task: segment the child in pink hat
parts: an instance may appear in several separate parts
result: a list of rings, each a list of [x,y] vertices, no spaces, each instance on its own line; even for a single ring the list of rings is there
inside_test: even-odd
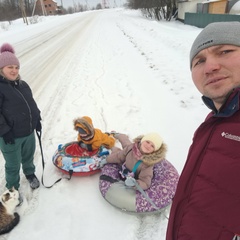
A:
[[[40,184],[35,174],[34,156],[36,143],[35,140],[34,130],[41,131],[41,126],[40,119],[41,121],[40,111],[33,97],[32,92],[28,84],[22,80],[19,74],[20,64],[13,48],[10,44],[6,43],[0,47],[0,107],[1,111],[0,114],[0,149],[5,160],[5,168],[6,188],[11,189],[13,186],[17,191],[20,186],[20,171],[21,165],[24,174],[28,181],[32,189],[38,188]],[[22,201],[21,194],[20,196],[20,202]]]

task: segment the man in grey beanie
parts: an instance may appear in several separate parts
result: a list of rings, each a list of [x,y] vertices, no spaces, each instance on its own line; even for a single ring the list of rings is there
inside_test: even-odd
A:
[[[240,177],[240,22],[217,22],[208,25],[205,29],[202,30],[193,43],[190,53],[190,66],[192,73],[192,78],[195,85],[202,95],[203,101],[211,111],[203,122],[195,132],[192,144],[189,151],[186,163],[180,177],[177,189],[171,209],[167,231],[166,240],[226,240],[239,239],[240,231],[240,193],[239,189]]]

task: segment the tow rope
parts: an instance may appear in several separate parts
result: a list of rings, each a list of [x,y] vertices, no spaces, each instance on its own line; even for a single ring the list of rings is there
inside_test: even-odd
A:
[[[38,136],[39,143],[41,154],[42,162],[42,166],[43,170],[41,179],[42,185],[46,188],[50,188],[54,185],[59,182],[63,179],[65,179],[70,180],[72,176],[73,172],[73,170],[69,170],[69,177],[67,178],[60,178],[53,183],[52,185],[48,186],[45,185],[43,179],[44,174],[45,164],[44,158],[42,145],[41,141],[41,137],[42,131],[37,131],[36,129],[37,138]]]

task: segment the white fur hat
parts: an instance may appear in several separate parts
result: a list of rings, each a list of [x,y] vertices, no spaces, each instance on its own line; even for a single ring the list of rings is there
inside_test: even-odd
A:
[[[155,151],[159,150],[163,142],[163,141],[160,135],[156,133],[149,133],[145,135],[144,136],[141,140],[141,144],[144,141],[150,141],[154,144],[155,150]]]

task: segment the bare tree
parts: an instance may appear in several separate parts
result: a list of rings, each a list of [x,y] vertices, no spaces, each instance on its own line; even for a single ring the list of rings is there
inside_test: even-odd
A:
[[[15,19],[21,17],[21,11],[16,0],[3,0],[1,1],[0,2],[0,21],[8,21],[10,22]]]
[[[176,0],[128,0],[127,2],[127,6],[132,9],[141,9],[142,13],[147,17],[152,18],[154,18],[159,21],[162,19],[169,21],[172,19],[173,15],[177,9],[177,5]]]
[[[101,3],[98,3],[96,6],[96,10],[102,9],[102,7]]]
[[[20,6],[21,11],[23,20],[25,24],[26,23],[28,25],[27,15],[26,14],[24,2],[23,0],[20,0],[19,4]]]

